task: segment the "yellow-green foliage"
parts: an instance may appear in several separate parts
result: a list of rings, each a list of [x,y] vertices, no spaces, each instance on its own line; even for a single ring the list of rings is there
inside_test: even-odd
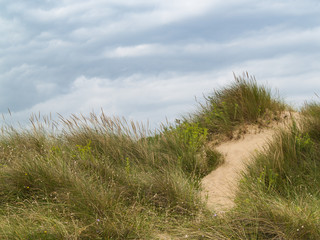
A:
[[[176,126],[172,126],[165,128],[160,138],[160,148],[166,151],[172,151],[176,156],[178,160],[178,164],[186,173],[194,175],[196,177],[201,177],[205,175],[222,162],[219,154],[215,151],[206,146],[207,136],[208,132],[206,128],[200,127],[198,123],[191,123],[184,121],[183,123],[179,122]]]

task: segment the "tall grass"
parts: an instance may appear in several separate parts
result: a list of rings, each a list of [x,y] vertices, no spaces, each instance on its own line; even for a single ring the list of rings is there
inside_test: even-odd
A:
[[[172,125],[166,125],[153,134],[141,124],[117,118],[109,118],[104,113],[100,115],[92,114],[88,117],[73,115],[67,119],[61,116],[58,123],[46,118],[41,121],[39,116],[33,116],[31,120],[31,128],[17,130],[10,126],[3,127],[0,139],[0,239],[160,239],[163,233],[169,233],[167,238],[186,239],[320,239],[319,185],[320,181],[320,164],[319,160],[320,148],[320,105],[316,103],[307,105],[302,109],[303,124],[293,123],[290,130],[280,131],[264,151],[257,154],[253,165],[248,166],[248,172],[243,177],[236,200],[236,207],[228,212],[223,214],[207,208],[204,199],[200,198],[201,178],[220,165],[224,161],[218,152],[208,146],[208,141],[215,138],[221,141],[221,135],[233,136],[235,129],[244,124],[264,124],[278,118],[286,106],[278,97],[274,97],[269,88],[257,84],[254,78],[247,75],[236,78],[234,83],[206,97],[206,103],[201,105],[198,112]],[[59,124],[59,131],[54,130]]]
[[[199,110],[191,116],[192,121],[198,122],[203,127],[208,129],[209,133],[214,135],[219,134],[224,134],[231,138],[236,127],[243,124],[260,123],[265,123],[278,118],[280,114],[286,107],[277,95],[272,94],[271,90],[265,86],[257,84],[256,79],[247,73],[240,77],[234,76],[235,80],[231,85],[215,91],[211,94],[205,97],[205,103],[200,105]]]
[[[68,119],[60,118],[60,133],[56,134],[48,132],[46,127],[36,122],[40,119],[34,119],[32,129],[21,131],[10,128],[4,129],[0,144],[1,165],[0,170],[0,239],[62,239],[140,239],[149,239],[155,234],[154,225],[159,229],[167,219],[189,217],[205,206],[200,201],[198,180],[217,165],[219,154],[205,146],[206,131],[195,125],[186,125],[171,129],[150,137],[150,133],[141,125],[116,118],[108,118],[103,113],[99,116],[92,114],[88,117],[74,115]],[[160,222],[161,216],[165,216]]]
[[[239,197],[240,207],[247,209],[256,209],[252,212],[263,221],[257,221],[259,228],[263,228],[259,232],[259,236],[270,236],[280,239],[320,239],[320,233],[319,229],[320,223],[320,207],[319,209],[320,197],[319,187],[320,181],[320,162],[319,158],[320,152],[319,126],[320,114],[314,114],[315,111],[320,112],[320,105],[311,104],[306,106],[304,113],[306,118],[303,118],[299,128],[294,120],[293,122],[290,131],[280,131],[269,145],[267,151],[256,156],[256,164],[250,167],[248,175],[244,178],[244,182],[240,191]],[[268,225],[272,227],[278,231],[271,233],[265,230]]]
[[[320,181],[320,131],[320,104],[312,103],[304,107],[298,124],[297,119],[293,120],[290,128],[278,131],[273,140],[269,142],[265,149],[254,156],[254,164],[248,166],[248,172],[243,175],[237,195],[236,202],[236,207],[222,216],[208,212],[198,221],[189,223],[175,232],[181,238],[185,232],[189,232],[189,237],[193,239],[295,239],[299,240],[310,239],[320,239],[320,193],[319,189]]]

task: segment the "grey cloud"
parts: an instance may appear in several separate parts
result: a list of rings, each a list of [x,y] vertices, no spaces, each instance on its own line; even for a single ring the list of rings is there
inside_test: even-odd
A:
[[[319,2],[314,0],[300,1],[274,1],[236,0],[228,1],[218,0],[184,1],[140,0],[136,1],[116,0],[83,1],[79,0],[55,1],[26,1],[1,1],[0,6],[0,44],[1,48],[0,65],[0,80],[1,92],[0,111],[4,112],[9,106],[14,112],[24,114],[39,109],[43,111],[50,109],[68,113],[72,108],[74,112],[85,111],[100,104],[111,110],[109,112],[132,116],[139,112],[139,116],[156,115],[160,118],[161,113],[172,116],[179,107],[184,108],[193,100],[193,95],[181,95],[177,101],[170,96],[177,94],[178,85],[173,86],[174,91],[159,91],[159,96],[150,88],[163,89],[157,82],[167,86],[171,81],[160,81],[170,72],[183,76],[192,75],[199,87],[205,90],[209,87],[201,74],[211,72],[211,77],[222,76],[232,80],[232,71],[242,72],[248,70],[262,80],[268,79],[283,89],[288,80],[306,75],[313,79],[319,72],[318,58],[320,33],[319,22]],[[299,87],[305,96],[312,88],[299,84],[297,79],[295,84],[290,85],[287,92],[297,96]],[[149,101],[133,96],[141,94],[134,85],[152,92],[159,97]],[[80,89],[75,88],[74,83],[81,76],[85,76],[87,86]],[[172,80],[173,84],[186,85],[183,89],[189,93],[194,90],[194,86],[181,81]],[[54,103],[60,104],[62,100],[67,102],[71,105],[57,108]],[[120,98],[111,91],[116,91],[121,95],[129,94],[132,98]],[[141,78],[131,78],[138,75],[145,77],[145,83],[141,84]],[[316,81],[307,82],[309,86],[318,86]],[[118,101],[114,102],[107,97],[115,96]],[[131,85],[122,79],[133,79]],[[279,79],[275,79],[278,73]],[[102,104],[105,100],[108,104]],[[124,82],[129,85],[123,86]]]

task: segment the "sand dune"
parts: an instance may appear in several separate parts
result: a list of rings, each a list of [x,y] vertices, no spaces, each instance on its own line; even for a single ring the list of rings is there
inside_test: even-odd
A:
[[[279,122],[275,122],[266,128],[260,129],[256,126],[247,126],[247,133],[243,135],[240,139],[224,142],[214,148],[224,155],[225,161],[222,165],[205,177],[203,178],[202,182],[203,190],[202,194],[207,200],[208,207],[220,212],[226,211],[234,206],[234,199],[240,178],[240,173],[245,170],[246,165],[250,163],[252,154],[256,151],[261,150],[266,143],[271,138],[278,128],[287,126],[291,118],[288,116],[293,116],[297,118],[296,114],[287,112],[282,116],[282,120]]]

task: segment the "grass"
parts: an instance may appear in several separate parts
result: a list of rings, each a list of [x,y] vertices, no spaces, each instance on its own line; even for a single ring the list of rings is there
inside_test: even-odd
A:
[[[246,72],[243,76],[235,77],[235,81],[229,86],[215,91],[211,94],[205,97],[205,104],[201,104],[197,112],[191,115],[191,122],[197,122],[202,127],[207,128],[209,133],[213,135],[221,134],[233,138],[235,130],[244,124],[249,124],[258,123],[264,125],[269,123],[274,119],[278,119],[281,112],[285,110],[286,106],[281,99],[268,88],[262,85],[258,85],[254,77],[250,76]]]
[[[272,141],[268,143],[265,150],[258,153],[254,156],[254,164],[248,166],[248,172],[243,175],[237,195],[236,202],[236,207],[220,217],[212,212],[205,213],[199,221],[188,222],[175,233],[182,239],[184,232],[189,232],[190,239],[307,239],[320,239],[320,193],[319,189],[320,179],[320,140],[319,136],[320,104],[312,103],[306,105],[301,112],[302,116],[300,128],[294,118],[289,129],[279,131]]]
[[[243,176],[236,200],[236,207],[223,215],[206,208],[205,200],[201,198],[201,179],[223,162],[222,156],[208,145],[209,140],[223,141],[224,136],[232,137],[237,129],[246,124],[265,124],[279,118],[286,106],[279,98],[272,95],[270,89],[257,84],[253,77],[245,76],[236,78],[234,83],[206,97],[206,103],[199,106],[199,111],[173,125],[165,125],[155,133],[151,133],[140,124],[117,118],[109,118],[103,113],[99,116],[92,114],[88,117],[74,115],[67,119],[61,117],[59,123],[33,116],[31,120],[32,128],[17,130],[9,126],[3,127],[0,142],[0,239],[160,239],[163,233],[177,239],[320,239],[320,213],[319,209],[320,199],[318,187],[320,182],[320,162],[318,157],[320,153],[320,105],[316,103],[307,104],[301,111],[303,118],[303,128],[294,122],[289,130],[280,131],[264,152],[257,153],[254,163],[248,167],[248,173]],[[60,131],[52,131],[58,123]]]
[[[62,129],[60,134],[49,134],[45,127],[34,122],[32,130],[17,131],[11,128],[4,131],[0,144],[1,167],[0,172],[0,205],[3,210],[0,215],[0,238],[15,239],[55,239],[59,238],[74,239],[148,239],[155,233],[151,231],[157,223],[180,217],[188,217],[204,207],[199,195],[200,179],[218,164],[220,154],[204,146],[206,139],[206,131],[194,125],[182,125],[175,128],[165,129],[162,133],[152,137],[139,125],[118,119],[110,119],[103,114],[99,117],[93,114],[89,117],[73,117],[68,119],[61,118]]]

